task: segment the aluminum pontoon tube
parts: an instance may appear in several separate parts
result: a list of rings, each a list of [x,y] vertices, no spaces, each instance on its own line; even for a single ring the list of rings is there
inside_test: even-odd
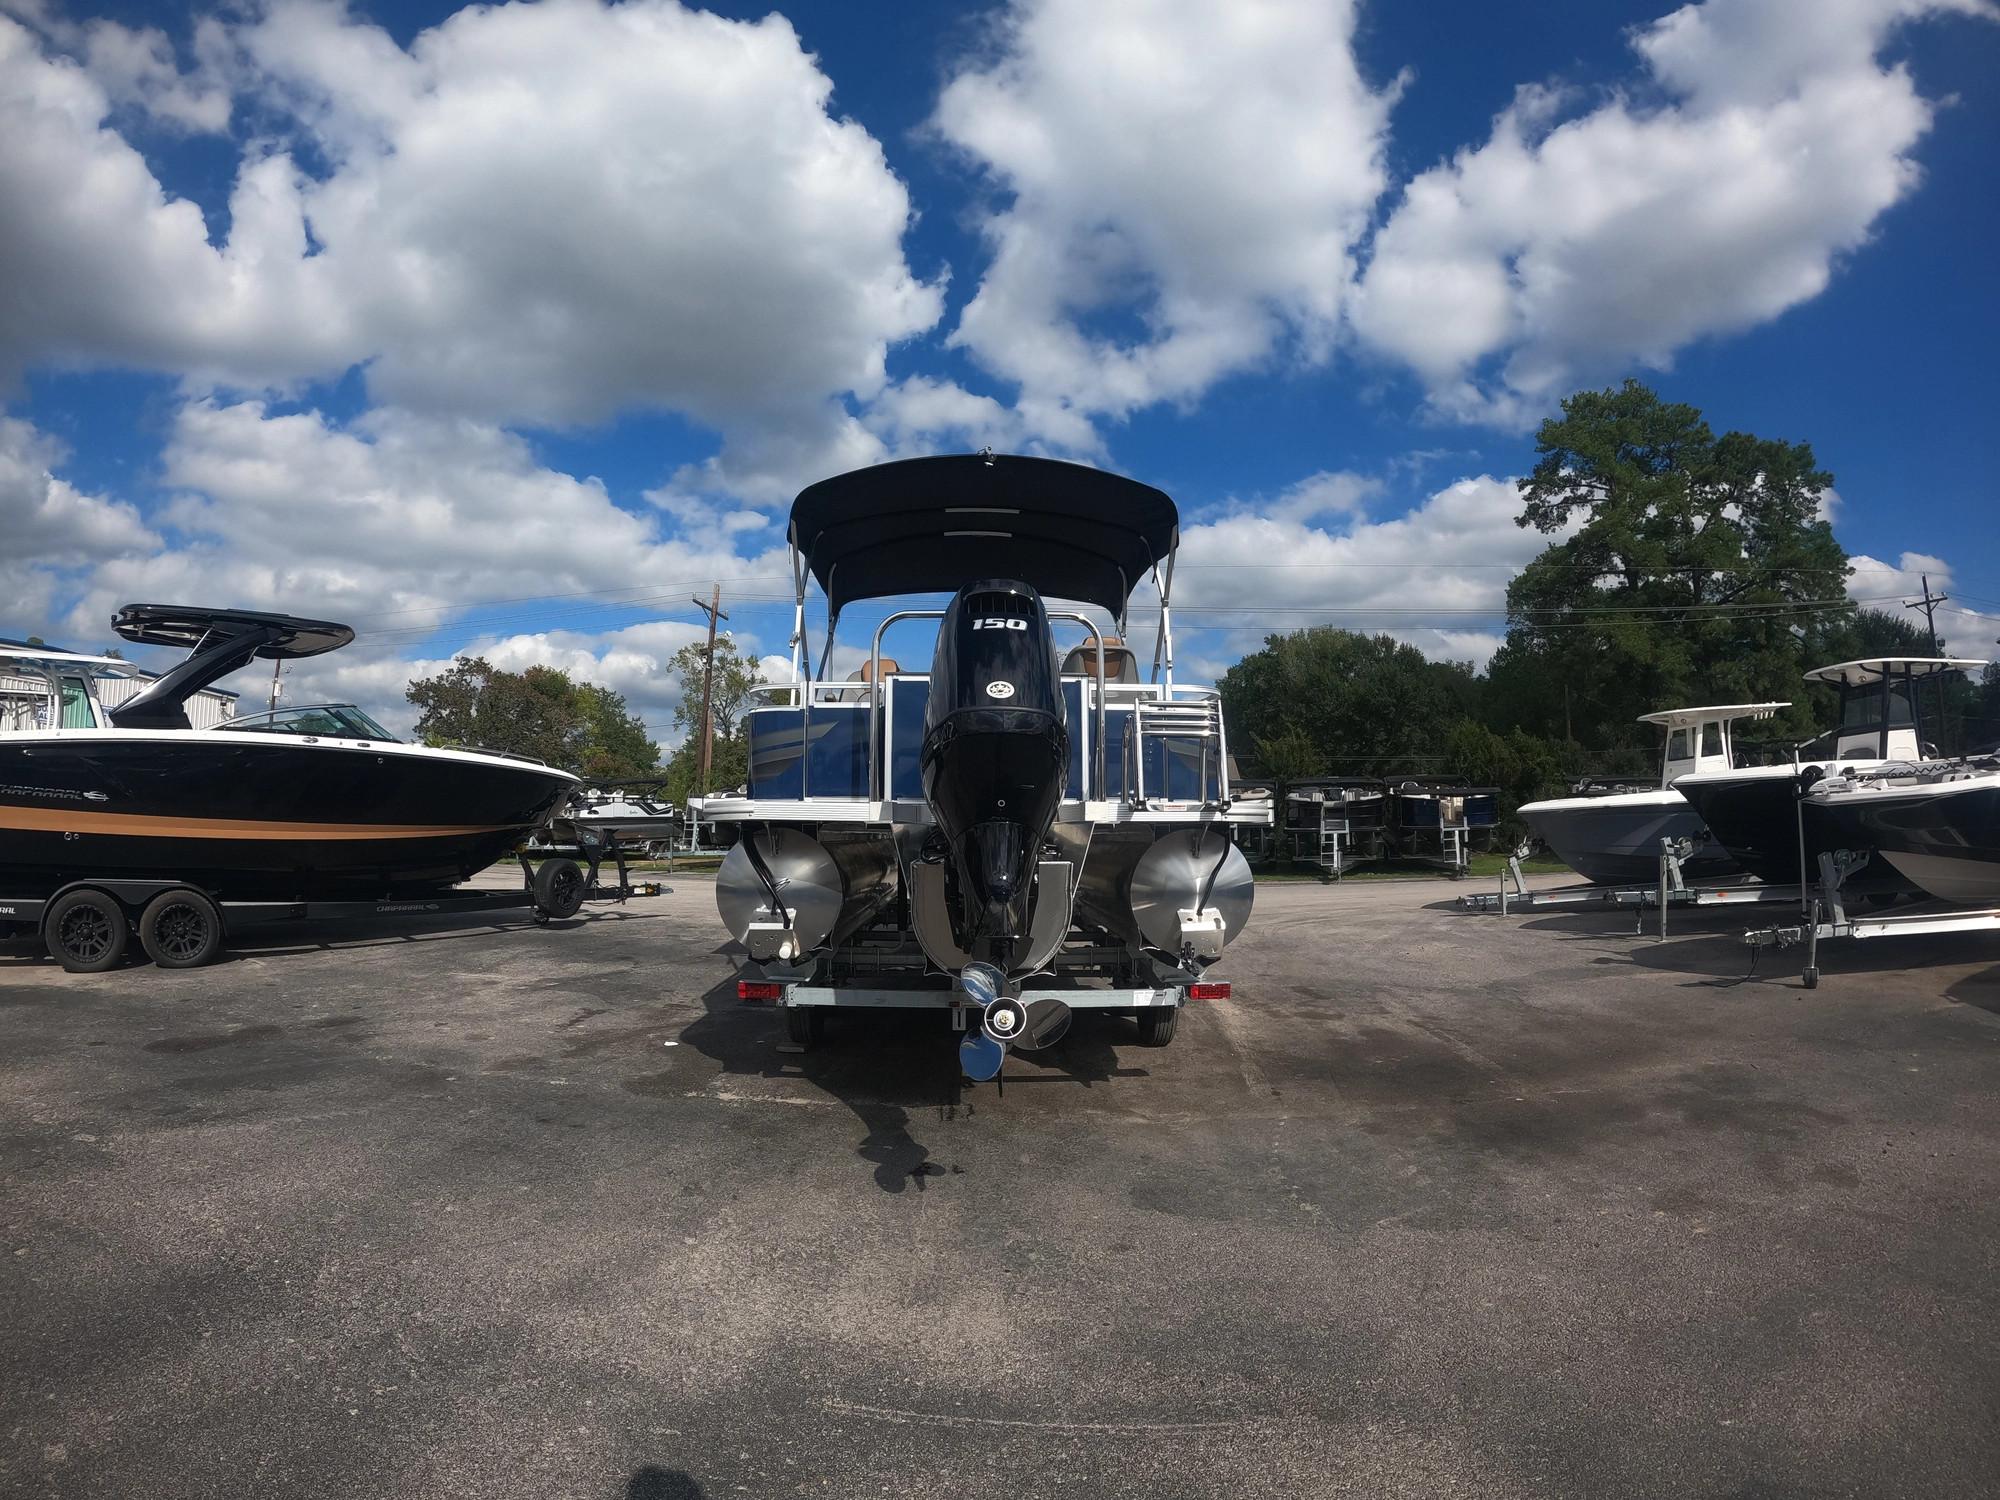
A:
[[[820,948],[837,943],[867,924],[893,900],[899,886],[893,839],[886,828],[853,834],[827,831],[822,838],[788,827],[751,827],[725,855],[716,877],[716,903],[727,930],[759,961],[795,962]]]
[[[1192,943],[1198,958],[1212,959],[1246,927],[1254,902],[1254,877],[1242,853],[1220,828],[1176,828],[1154,833],[1143,827],[1097,833],[1084,857],[1075,909],[1082,918],[1131,944],[1150,946],[1178,957],[1184,945]]]

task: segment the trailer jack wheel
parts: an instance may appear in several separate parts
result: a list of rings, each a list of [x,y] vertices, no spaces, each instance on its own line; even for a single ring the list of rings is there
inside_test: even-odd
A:
[[[72,891],[61,896],[49,907],[43,927],[44,940],[53,956],[71,973],[101,973],[116,967],[124,958],[129,936],[129,926],[123,906],[106,893],[89,889]]]
[[[1803,975],[1804,987],[1808,989],[1815,989],[1819,986],[1820,972],[1817,966],[1806,968]]]
[[[224,932],[220,913],[212,901],[198,891],[170,890],[155,897],[144,909],[139,926],[140,945],[155,964],[162,969],[189,969],[211,963],[221,950]]]

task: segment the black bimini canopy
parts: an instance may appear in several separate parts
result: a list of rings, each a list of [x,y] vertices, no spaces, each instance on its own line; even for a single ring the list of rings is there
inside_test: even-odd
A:
[[[928,457],[882,464],[820,481],[798,494],[792,510],[791,539],[837,615],[849,601],[901,594],[952,592],[980,579],[1005,578],[1027,583],[1044,595],[1097,605],[1120,617],[1134,587],[1177,543],[1177,511],[1170,497],[1151,486],[1082,465],[1036,457],[978,454]]]
[[[350,626],[263,612],[136,603],[120,610],[111,623],[119,635],[136,643],[192,650],[190,658],[108,713],[114,727],[124,729],[188,729],[185,699],[257,658],[285,660],[314,656],[348,645],[355,636]]]
[[[343,647],[354,640],[354,630],[342,624],[253,611],[135,603],[118,611],[112,626],[124,639],[143,644],[194,649],[209,641],[255,634],[265,637],[253,654],[268,660],[304,658]]]

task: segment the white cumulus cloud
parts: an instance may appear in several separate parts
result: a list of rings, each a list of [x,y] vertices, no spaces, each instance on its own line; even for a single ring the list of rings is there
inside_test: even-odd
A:
[[[1415,369],[1437,407],[1453,415],[1514,421],[1535,415],[1570,382],[1635,362],[1662,368],[1688,342],[1761,324],[1824,290],[1841,256],[1865,243],[1880,215],[1912,189],[1920,172],[1911,154],[1935,113],[1903,66],[1883,63],[1879,54],[1898,25],[1934,13],[2000,16],[1989,0],[1819,0],[1804,9],[1788,0],[1705,0],[1633,33],[1646,74],[1637,87],[1569,119],[1562,94],[1529,86],[1498,116],[1489,140],[1416,177],[1377,235],[1348,313],[1362,340]]]
[[[129,508],[87,499],[45,475],[43,506],[74,512],[65,534],[95,548],[88,573],[56,575],[54,542],[38,543],[27,568],[45,595],[61,595],[63,633],[85,644],[103,644],[112,612],[131,601],[232,605],[338,619],[358,627],[358,642],[338,654],[300,664],[294,675],[314,692],[354,698],[386,718],[401,719],[403,683],[443,639],[507,645],[507,664],[523,664],[537,645],[551,664],[589,666],[590,680],[633,688],[696,628],[684,620],[628,621],[633,612],[693,613],[688,596],[719,580],[731,594],[774,596],[787,590],[788,568],[773,539],[752,535],[756,555],[734,552],[722,533],[707,541],[669,537],[658,513],[626,511],[595,481],[544,467],[524,439],[490,425],[379,408],[344,426],[316,412],[276,413],[260,402],[197,401],[179,412],[163,460],[173,497],[152,519],[171,545],[146,530]],[[14,488],[0,462],[0,519],[12,519]],[[655,685],[640,697],[649,714],[673,698]]]
[[[1320,625],[1393,634],[1435,657],[1485,664],[1499,645],[1509,579],[1549,544],[1549,537],[1514,525],[1521,505],[1514,481],[1481,475],[1447,485],[1404,514],[1374,521],[1356,514],[1340,529],[1313,524],[1312,513],[1239,513],[1184,528],[1174,587],[1176,630],[1224,630],[1223,647],[1201,646],[1202,653],[1228,661],[1255,647],[1261,634]],[[1297,488],[1310,491],[1331,476],[1317,475]]]
[[[1078,427],[1094,416],[1119,417],[1155,402],[1195,400],[1221,377],[1263,364],[1282,348],[1311,363],[1330,352],[1353,249],[1386,182],[1381,156],[1394,90],[1371,87],[1352,55],[1356,7],[1347,0],[1269,0],[1225,6],[1182,0],[1017,0],[999,19],[994,53],[963,66],[942,91],[932,129],[986,174],[999,201],[982,224],[993,257],[953,336],[986,370],[1020,386],[1019,408],[1030,430],[1080,448]]]
[[[155,33],[130,33],[91,65],[93,30],[69,49],[0,17],[0,278],[0,380],[36,363],[137,365],[247,389],[333,376],[364,362],[369,390],[381,402],[497,422],[582,423],[639,407],[674,409],[726,435],[738,487],[772,498],[815,476],[828,456],[879,451],[839,403],[881,390],[889,348],[937,321],[941,293],[911,273],[901,248],[912,205],[872,136],[831,111],[832,86],[783,17],[736,23],[665,0],[467,7],[403,48],[380,28],[325,0],[275,0],[203,46],[274,129],[245,147],[220,247],[196,206],[167,192],[112,119],[118,88],[164,99],[171,59]]]

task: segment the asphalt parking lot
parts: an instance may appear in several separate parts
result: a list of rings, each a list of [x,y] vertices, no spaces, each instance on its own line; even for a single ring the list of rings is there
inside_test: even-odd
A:
[[[1086,1019],[1047,1062],[1010,1062],[1004,1090],[958,1087],[949,1033],[889,1017],[852,1020],[809,1056],[779,1052],[776,1018],[739,1004],[707,883],[691,879],[662,897],[547,930],[516,922],[274,929],[212,970],[71,976],[0,943],[0,1491],[11,1496],[567,1496],[662,1500],[740,1495],[1970,1496],[1994,1494],[2000,1446],[2000,938],[1903,940],[1823,950],[1824,985],[1804,991],[1788,954],[1747,980],[1738,916],[1682,918],[1665,945],[1632,935],[1630,917],[1461,915],[1433,884],[1270,887],[1223,968],[1236,998],[1191,1008],[1171,1048],[1141,1049],[1127,1022]]]

